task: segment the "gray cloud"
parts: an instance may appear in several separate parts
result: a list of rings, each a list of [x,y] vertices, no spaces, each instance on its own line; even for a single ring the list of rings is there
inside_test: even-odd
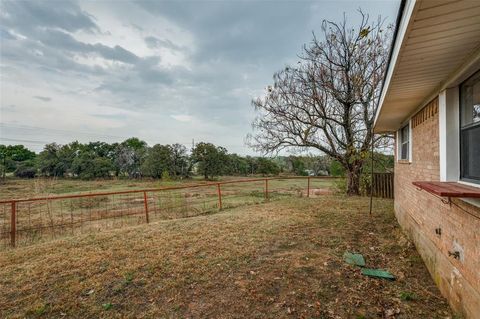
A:
[[[55,47],[58,49],[62,49],[66,51],[75,52],[86,54],[93,53],[91,54],[96,54],[106,59],[127,63],[134,64],[140,60],[136,55],[120,46],[109,47],[100,43],[92,44],[88,44],[75,40],[70,34],[56,30],[46,29],[35,33],[36,38],[46,46]]]
[[[40,100],[44,102],[50,102],[52,99],[50,97],[40,96],[32,96],[36,99]]]
[[[145,42],[149,48],[166,48],[179,51],[182,51],[187,50],[183,47],[175,44],[170,40],[166,39],[159,39],[153,36],[148,36],[144,38]]]
[[[138,5],[149,11],[162,15],[195,33],[198,42],[198,46],[195,58],[201,61],[221,59],[225,59],[237,62],[254,63],[283,60],[286,52],[294,52],[300,50],[301,42],[294,46],[299,34],[303,33],[302,38],[307,39],[311,31],[319,26],[321,19],[313,19],[312,12],[312,2],[282,2],[261,1],[253,3],[249,1],[223,1],[208,3],[198,1],[177,3],[170,1],[139,1]]]
[[[231,151],[246,153],[251,152],[243,146],[244,137],[249,131],[253,113],[249,101],[271,82],[272,74],[289,63],[294,63],[302,45],[310,40],[312,30],[318,31],[323,18],[338,20],[345,11],[353,17],[355,8],[361,6],[373,14],[388,13],[393,22],[397,2],[353,2],[195,1],[82,2],[66,1],[2,1],[0,7],[0,26],[2,69],[2,81],[9,85],[1,87],[2,105],[17,105],[8,112],[7,121],[14,123],[21,119],[27,125],[65,129],[60,122],[47,116],[51,113],[70,120],[68,130],[107,131],[109,135],[129,135],[141,137],[153,143],[189,142],[192,138],[209,141],[226,146]],[[24,95],[47,103],[32,104],[15,91],[32,89],[34,93]],[[52,138],[38,136],[39,140]]]
[[[5,28],[0,27],[0,36],[2,39],[11,40],[15,40],[18,39],[7,30],[3,29]]]
[[[82,30],[87,30],[91,32],[96,32],[99,30],[91,15],[81,10],[76,2],[54,0],[46,2],[38,1],[2,1],[2,9],[9,14],[4,14],[2,18],[2,23],[7,26],[17,28],[21,30],[25,30],[37,26],[59,29],[71,32]]]

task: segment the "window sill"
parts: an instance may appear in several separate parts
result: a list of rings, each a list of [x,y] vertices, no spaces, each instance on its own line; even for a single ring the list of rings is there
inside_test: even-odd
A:
[[[478,184],[470,182],[460,180],[459,182],[458,180],[458,183],[463,184],[469,186],[480,188],[480,184]]]
[[[402,160],[397,160],[397,163],[400,164],[411,164],[411,161],[407,160],[406,160],[400,159]]]

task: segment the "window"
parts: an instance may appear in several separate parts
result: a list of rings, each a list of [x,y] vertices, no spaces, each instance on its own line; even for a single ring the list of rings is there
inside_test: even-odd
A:
[[[460,176],[462,180],[478,183],[480,183],[480,71],[479,71],[466,81],[460,87]]]
[[[409,158],[409,124],[406,125],[400,129],[399,134],[399,159],[402,160],[408,160]]]

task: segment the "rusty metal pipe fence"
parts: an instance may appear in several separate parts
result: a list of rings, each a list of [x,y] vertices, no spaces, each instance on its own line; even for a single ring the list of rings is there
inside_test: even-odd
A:
[[[227,208],[259,203],[288,196],[304,196],[308,197],[319,189],[324,190],[330,188],[332,177],[280,177],[276,178],[245,179],[228,181],[136,190],[105,192],[6,200],[0,201],[0,239],[2,248],[21,246],[81,233],[92,232],[168,219],[191,217],[215,212]]]

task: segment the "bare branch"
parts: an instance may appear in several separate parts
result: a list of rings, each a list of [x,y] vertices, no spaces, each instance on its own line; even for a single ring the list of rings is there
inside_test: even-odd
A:
[[[303,47],[298,65],[287,67],[274,75],[274,84],[267,88],[264,95],[253,100],[252,103],[258,115],[252,125],[256,134],[249,136],[250,144],[255,150],[267,153],[272,153],[287,148],[315,148],[336,159],[343,165],[352,177],[358,175],[362,167],[365,156],[371,146],[375,104],[379,96],[381,83],[385,71],[391,36],[391,27],[384,27],[384,21],[380,17],[371,23],[368,15],[359,10],[361,21],[355,29],[348,25],[346,17],[340,22],[323,21],[321,41],[313,32],[312,41]],[[382,138],[382,143],[391,139]]]

